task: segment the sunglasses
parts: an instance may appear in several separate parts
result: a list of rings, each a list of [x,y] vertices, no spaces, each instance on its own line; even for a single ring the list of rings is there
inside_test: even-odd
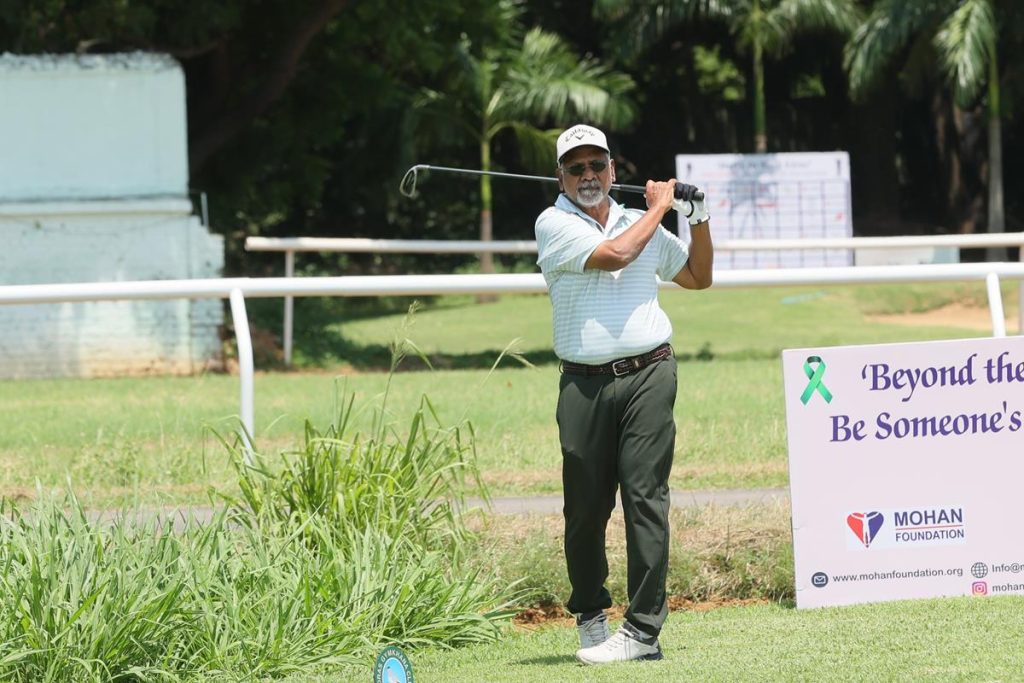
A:
[[[603,172],[608,166],[608,162],[603,160],[593,160],[586,163],[576,163],[562,168],[573,177],[580,177],[584,172],[588,165],[591,170],[596,174]]]

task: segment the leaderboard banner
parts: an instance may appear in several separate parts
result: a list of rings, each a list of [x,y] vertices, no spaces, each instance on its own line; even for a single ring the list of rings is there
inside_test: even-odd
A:
[[[939,596],[1024,594],[1024,537],[1019,528],[1024,509],[1024,336],[948,341],[785,350],[782,355],[788,440],[797,604],[801,608]]]
[[[765,154],[704,154],[676,156],[676,178],[703,188],[708,197],[708,206],[716,239],[746,239],[847,238],[852,235],[852,204],[850,188],[850,162],[847,152],[798,152]],[[715,269],[848,266],[853,264],[853,252],[847,249],[729,250],[715,254]]]

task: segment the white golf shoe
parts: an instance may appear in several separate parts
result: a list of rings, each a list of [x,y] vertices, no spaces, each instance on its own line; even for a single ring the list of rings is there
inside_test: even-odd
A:
[[[635,660],[659,660],[663,658],[659,643],[656,641],[652,644],[646,644],[636,639],[623,627],[602,643],[592,647],[580,649],[576,654],[578,660],[583,664],[590,665]]]
[[[582,621],[577,617],[577,628],[579,635],[581,649],[591,648],[605,642],[610,637],[610,633],[606,614],[603,611],[593,617]]]

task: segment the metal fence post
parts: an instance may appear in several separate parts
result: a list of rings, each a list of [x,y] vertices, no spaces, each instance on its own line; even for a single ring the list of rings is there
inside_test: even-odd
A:
[[[997,273],[991,272],[986,277],[986,281],[993,331],[993,337],[1006,337],[1006,331],[1004,311],[999,278]]]
[[[285,365],[290,367],[292,362],[293,330],[294,298],[291,296],[285,296],[284,302],[283,340],[284,360]],[[285,277],[290,278],[294,276],[294,268],[295,252],[291,250],[285,251]]]
[[[229,298],[236,337],[240,382],[240,416],[242,424],[241,434],[245,449],[245,459],[247,464],[252,464],[252,455],[254,431],[254,364],[251,338],[244,298],[241,288],[233,288],[230,293]]]
[[[1024,279],[1018,281],[1018,335],[1024,336]],[[1018,245],[1019,260],[1024,263],[1024,245]]]

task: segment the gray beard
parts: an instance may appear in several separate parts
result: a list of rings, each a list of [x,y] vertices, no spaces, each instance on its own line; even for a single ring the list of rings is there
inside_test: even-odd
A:
[[[599,205],[607,196],[599,184],[588,187],[578,187],[576,199],[576,203],[585,208],[593,208]]]

